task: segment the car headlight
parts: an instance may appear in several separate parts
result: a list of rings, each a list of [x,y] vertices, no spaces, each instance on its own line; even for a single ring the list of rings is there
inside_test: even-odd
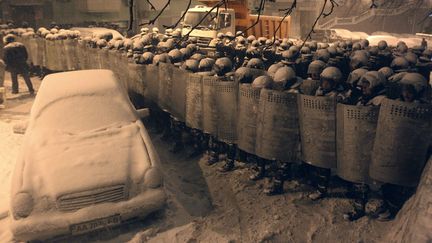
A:
[[[29,216],[30,215],[32,211],[34,206],[34,202],[33,198],[30,193],[25,192],[21,192],[17,194],[13,197],[12,204],[12,208],[13,212],[12,212],[15,219],[25,218]]]
[[[146,172],[144,176],[144,186],[148,188],[153,188],[153,189],[161,186],[163,181],[161,172],[157,168],[153,167],[150,167]]]

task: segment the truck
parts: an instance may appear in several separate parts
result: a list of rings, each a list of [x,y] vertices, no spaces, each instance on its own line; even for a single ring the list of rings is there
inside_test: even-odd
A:
[[[205,5],[199,5],[188,9],[182,23],[182,35],[188,35],[192,37],[197,37],[198,45],[203,46],[208,46],[212,39],[216,38],[218,33],[226,33],[230,32],[234,34],[238,31],[246,31],[246,35],[253,35],[257,37],[273,38],[275,30],[281,22],[281,26],[275,36],[282,38],[288,38],[290,27],[290,15],[284,19],[278,16],[270,16],[260,15],[258,20],[258,15],[253,15],[249,13],[247,0],[227,0],[227,9],[225,6],[221,6],[218,11],[216,8],[212,9],[220,1],[216,0],[200,0]],[[256,21],[259,21],[254,27],[250,28]],[[206,16],[206,14],[211,11],[211,13]],[[195,25],[196,27],[192,30]]]

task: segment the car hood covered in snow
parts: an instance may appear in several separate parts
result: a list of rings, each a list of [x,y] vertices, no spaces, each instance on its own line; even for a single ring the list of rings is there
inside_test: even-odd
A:
[[[23,151],[19,159],[15,172],[17,176],[13,186],[13,192],[26,191],[34,192],[34,196],[49,196],[55,198],[66,194],[89,190],[121,184],[126,186],[131,183],[137,183],[142,179],[146,169],[152,166],[154,157],[151,144],[147,137],[145,129],[139,120],[125,90],[109,70],[86,70],[49,75],[43,81],[31,111],[31,115],[23,146]]]
[[[152,165],[145,145],[140,135],[139,127],[136,123],[125,125],[120,124],[104,129],[77,134],[69,134],[58,132],[47,134],[46,131],[32,134],[30,147],[24,158],[26,162],[23,173],[23,188],[29,188],[43,195],[48,195],[53,198],[57,198],[62,195],[116,185],[126,185],[131,182],[138,183],[143,177],[144,171]]]

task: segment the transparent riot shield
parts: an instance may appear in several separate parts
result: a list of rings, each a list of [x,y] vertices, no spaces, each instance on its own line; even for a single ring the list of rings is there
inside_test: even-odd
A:
[[[189,77],[189,73],[185,70],[177,68],[173,68],[172,81],[172,98],[171,96],[172,107],[171,114],[180,121],[185,122],[186,116],[186,91],[187,81]]]
[[[47,69],[55,71],[55,62],[56,57],[54,41],[50,40],[46,40],[45,43],[46,54],[45,61],[45,65]]]
[[[259,106],[260,97],[260,93],[261,89],[254,88],[249,84],[240,84],[239,90],[239,94],[238,115],[238,123],[237,127],[238,135],[238,147],[242,150],[249,153],[254,154],[256,153],[257,127],[257,118]]]
[[[190,74],[187,81],[186,98],[186,125],[191,128],[203,130],[203,87],[202,76],[195,74]]]
[[[106,48],[101,48],[103,49],[99,49],[100,63],[101,70],[102,69],[110,69],[109,60],[109,50]]]
[[[145,78],[145,83],[147,84],[147,88],[145,90],[144,97],[148,98],[150,100],[155,103],[158,103],[159,89],[159,67],[155,65],[149,64],[151,65],[145,65],[146,70],[144,80]]]
[[[55,46],[55,53],[56,57],[55,68],[56,71],[67,71],[68,69],[67,65],[64,42],[63,40],[56,40],[55,42],[54,40]]]
[[[208,134],[210,134],[214,136],[218,136],[217,127],[218,120],[217,105],[217,86],[219,81],[218,77],[210,76],[202,76],[203,88],[203,131]]]
[[[272,160],[278,160],[286,162],[296,162],[299,145],[299,125],[297,101],[297,94],[285,92],[264,89],[261,91],[258,118],[258,122],[256,142],[256,154],[260,157]]]
[[[36,37],[37,49],[38,49],[37,54],[37,59],[40,67],[41,66],[46,67],[46,62],[45,64],[46,56],[46,48],[45,39],[38,37]]]
[[[315,166],[325,168],[336,168],[337,163],[336,156],[336,104],[335,99],[331,97],[316,96],[298,95],[298,104],[300,127],[302,155],[303,161]]]
[[[171,64],[163,63],[159,63],[159,88],[158,103],[159,107],[167,112],[171,113],[172,109],[172,103],[171,99],[172,95],[172,78],[173,70],[174,66]]]
[[[379,107],[369,106],[355,106],[339,104],[337,106],[337,172],[338,176],[345,180],[356,183],[366,183],[370,182],[369,175],[369,168],[376,130],[378,119]]]
[[[28,54],[30,58],[31,62],[34,66],[41,66],[41,63],[39,62],[38,55],[38,49],[37,38],[35,37],[33,37],[29,39],[29,43]]]
[[[381,106],[372,157],[372,162],[369,168],[369,175],[374,179],[385,183],[389,183],[404,186],[415,186],[418,182],[427,158],[426,157],[428,149],[431,143],[432,129],[432,105],[426,104],[408,103],[385,98]]]
[[[128,73],[127,71],[128,77],[126,81],[127,82],[126,86],[128,87],[128,91],[131,91],[137,93],[139,92],[141,82],[140,71],[140,69],[139,71],[141,65],[130,62],[129,64],[128,62]]]
[[[76,44],[74,39],[67,39],[63,41],[63,42],[65,50],[65,54],[66,64],[67,69],[65,70],[74,70],[78,69],[77,60],[78,59],[76,53],[75,48]]]
[[[218,140],[229,143],[237,143],[237,120],[238,98],[237,100],[238,92],[238,83],[231,81],[219,81],[216,86],[216,104],[217,130],[217,136]]]

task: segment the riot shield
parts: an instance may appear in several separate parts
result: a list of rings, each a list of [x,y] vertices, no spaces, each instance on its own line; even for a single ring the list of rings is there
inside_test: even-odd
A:
[[[167,112],[171,113],[172,109],[172,103],[171,99],[172,95],[172,78],[173,70],[174,66],[171,64],[163,63],[159,63],[159,86],[158,103],[159,107]]]
[[[426,161],[426,155],[431,142],[432,130],[432,106],[428,104],[409,103],[388,99],[384,99],[380,111],[372,156],[372,162],[369,168],[369,173],[370,177],[381,182],[394,184],[404,186],[416,186]]]
[[[369,175],[369,168],[378,119],[379,107],[369,106],[355,106],[339,104],[337,106],[337,172],[338,176],[345,180],[356,183],[366,183],[370,182]]]
[[[46,67],[45,61],[46,57],[46,51],[45,46],[46,48],[45,39],[38,37],[36,37],[37,49],[38,49],[37,54],[37,61],[40,67]]]
[[[336,157],[336,104],[335,99],[331,97],[316,96],[298,95],[298,106],[300,127],[302,154],[302,160],[307,163],[311,164],[318,167],[327,168],[335,168],[337,164]]]
[[[104,49],[99,49],[100,63],[101,70],[102,69],[110,69],[109,60],[109,50],[106,48],[102,48]]]
[[[144,97],[145,97],[152,101],[156,103],[158,103],[159,89],[159,67],[155,65],[149,64],[151,65],[145,65],[146,73],[145,71],[144,81],[147,85],[147,87],[145,90]]]
[[[143,69],[143,65],[138,64],[134,63],[128,63],[128,76],[127,85],[129,89],[129,91],[133,91],[133,92],[141,94],[143,89],[142,83],[143,85],[142,78],[143,80],[142,73],[141,69]]]
[[[38,47],[36,39],[36,37],[32,37],[28,40],[29,50],[29,57],[28,57],[30,61],[33,65],[34,66],[40,66],[40,63],[38,63]]]
[[[261,91],[258,117],[257,133],[256,142],[256,154],[260,157],[271,160],[278,160],[286,162],[293,162],[297,161],[297,155],[299,147],[299,125],[297,101],[297,94],[285,92],[264,89]]]
[[[65,50],[64,41],[62,40],[56,40],[55,42],[54,40],[55,46],[55,52],[56,58],[55,67],[55,71],[64,71],[68,70],[67,67]]]
[[[216,94],[217,128],[217,136],[218,140],[229,143],[237,143],[237,116],[238,102],[237,98],[238,94],[238,86],[237,82],[229,81],[219,81],[216,86]]]
[[[237,132],[238,130],[238,147],[242,150],[252,154],[256,154],[256,150],[257,122],[258,122],[257,118],[259,106],[260,97],[260,93],[261,89],[251,87],[251,84],[240,84],[239,92],[238,123]]]
[[[190,74],[187,81],[186,98],[186,125],[191,128],[203,130],[203,89],[202,76],[194,74]]]
[[[172,95],[171,99],[172,103],[172,109],[171,111],[173,116],[179,120],[183,122],[185,122],[186,114],[186,89],[187,81],[189,77],[189,73],[185,70],[177,68],[173,68],[172,83]]]
[[[63,41],[63,42],[65,50],[65,54],[66,64],[67,70],[74,70],[78,69],[78,67],[77,63],[78,63],[75,49],[76,43],[76,41],[72,39],[67,39]]]
[[[218,123],[217,102],[217,88],[218,82],[220,82],[218,77],[212,76],[202,76],[203,90],[203,98],[202,96],[203,102],[203,129],[204,133],[210,134],[214,136],[218,135],[217,127]]]
[[[58,64],[56,63],[57,59],[57,55],[55,47],[55,41],[50,40],[46,40],[45,42],[46,46],[46,60],[45,58],[46,64],[46,68],[53,71],[59,71],[58,68]]]

